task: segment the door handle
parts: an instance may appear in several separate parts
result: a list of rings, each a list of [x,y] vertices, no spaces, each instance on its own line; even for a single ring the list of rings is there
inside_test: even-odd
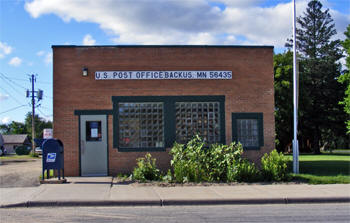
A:
[[[84,140],[81,140],[81,154],[84,154],[85,152],[86,147],[85,142]]]

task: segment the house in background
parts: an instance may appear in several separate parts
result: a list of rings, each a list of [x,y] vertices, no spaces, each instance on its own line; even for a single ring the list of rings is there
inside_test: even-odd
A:
[[[29,139],[27,134],[19,134],[17,135],[3,135],[4,143],[4,147],[7,151],[8,154],[15,153],[15,148],[19,146],[31,146],[31,143]]]

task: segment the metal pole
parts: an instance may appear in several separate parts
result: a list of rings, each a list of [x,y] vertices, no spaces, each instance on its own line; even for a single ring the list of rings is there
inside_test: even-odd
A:
[[[297,129],[298,131],[297,125],[298,121],[297,120],[297,115],[298,110],[297,105],[298,107],[297,92],[297,73],[296,44],[296,9],[295,0],[293,0],[293,112],[294,116],[293,118],[294,130],[293,151],[293,172],[296,174],[300,173],[299,172],[299,163],[298,159],[299,153],[299,144],[297,138]]]
[[[34,87],[35,77],[33,73],[31,77],[32,87],[32,152],[34,155],[35,149],[35,144],[34,140],[35,136],[35,104],[34,91]]]

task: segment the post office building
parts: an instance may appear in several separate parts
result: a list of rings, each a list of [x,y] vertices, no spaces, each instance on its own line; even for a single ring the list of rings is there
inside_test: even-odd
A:
[[[170,167],[170,149],[175,141],[185,143],[195,134],[199,134],[207,143],[222,143],[227,144],[237,140],[243,144],[244,156],[253,161],[258,161],[264,153],[271,151],[274,147],[275,134],[274,123],[273,46],[245,46],[167,45],[163,46],[155,45],[87,46],[54,45],[53,50],[53,131],[54,137],[60,139],[64,145],[64,161],[66,175],[75,176],[89,176],[112,175],[131,172],[136,164],[136,159],[149,152],[156,158],[159,168],[165,170]]]

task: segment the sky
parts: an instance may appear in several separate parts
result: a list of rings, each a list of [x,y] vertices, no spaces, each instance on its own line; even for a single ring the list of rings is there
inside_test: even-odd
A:
[[[0,0],[0,124],[7,124],[13,121],[24,122],[25,114],[31,111],[30,98],[26,98],[26,90],[31,88],[30,75],[36,74],[35,90],[43,90],[45,96],[38,104],[36,112],[39,116],[47,120],[52,120],[53,109],[52,102],[52,45],[146,45],[150,44],[163,45],[189,44],[196,45],[200,44],[211,45],[273,45],[276,53],[284,52],[286,39],[291,37],[292,31],[292,1],[282,0],[27,0]],[[324,9],[329,9],[338,33],[334,38],[345,39],[343,34],[350,21],[350,0],[321,0]],[[304,0],[296,0],[297,16],[302,15],[306,8],[308,1]]]

